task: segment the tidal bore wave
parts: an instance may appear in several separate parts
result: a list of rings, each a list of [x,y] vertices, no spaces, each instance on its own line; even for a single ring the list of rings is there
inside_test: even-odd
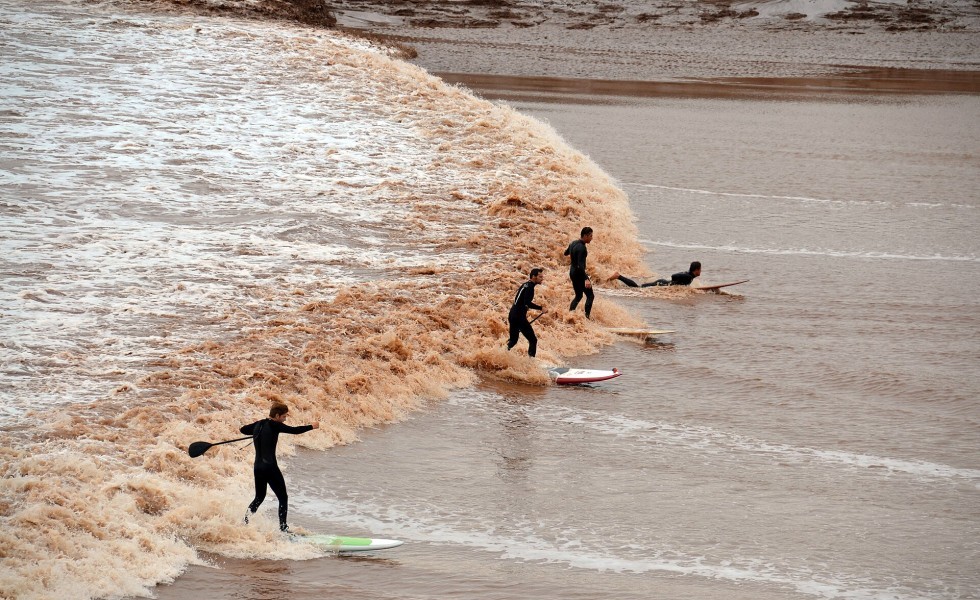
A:
[[[309,550],[280,541],[275,531],[238,526],[249,477],[247,460],[225,446],[193,460],[185,452],[190,441],[227,439],[276,401],[289,403],[294,422],[321,421],[323,429],[293,441],[318,450],[355,441],[362,427],[399,420],[409,412],[485,375],[545,384],[541,368],[522,354],[504,351],[506,305],[531,266],[543,266],[553,283],[540,291],[540,302],[553,308],[565,304],[562,249],[586,224],[605,240],[589,260],[599,269],[641,269],[641,253],[626,196],[601,170],[540,123],[453,87],[358,40],[275,24],[100,13],[97,7],[4,4],[7,20],[0,37],[10,50],[1,71],[10,108],[4,115],[7,190],[2,248],[5,375],[4,427],[0,431],[0,552],[6,559],[0,587],[9,598],[92,597],[144,594],[156,583],[173,579],[204,550],[229,556],[304,557]],[[537,321],[544,360],[556,362],[609,340],[581,316],[554,311]],[[600,298],[593,315],[601,323],[632,325],[624,310]]]

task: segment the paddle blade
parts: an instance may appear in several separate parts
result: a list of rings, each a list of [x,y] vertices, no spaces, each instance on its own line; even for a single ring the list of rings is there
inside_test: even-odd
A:
[[[207,442],[199,441],[191,444],[188,448],[188,453],[190,457],[194,458],[203,454],[210,448],[213,444]]]

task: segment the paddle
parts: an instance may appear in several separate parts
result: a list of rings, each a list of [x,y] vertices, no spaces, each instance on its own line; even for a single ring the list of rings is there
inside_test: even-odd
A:
[[[540,314],[530,321],[529,320],[529,324],[532,324],[538,319],[546,313],[543,310]]]
[[[253,439],[251,435],[246,437],[214,443],[210,443],[202,441],[192,443],[188,448],[188,453],[190,457],[195,458],[205,453],[209,449],[213,446],[215,446],[249,439]]]

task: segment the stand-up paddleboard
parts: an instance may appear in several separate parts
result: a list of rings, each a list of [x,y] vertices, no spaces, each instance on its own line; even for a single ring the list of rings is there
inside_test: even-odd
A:
[[[709,286],[692,287],[692,289],[700,291],[715,291],[727,287],[736,285],[747,282],[750,280],[743,280],[739,281]]]
[[[389,549],[402,545],[403,541],[397,540],[353,537],[324,534],[291,534],[294,541],[311,544],[321,549],[336,552],[359,552]]]
[[[607,331],[621,335],[628,335],[648,337],[666,334],[675,333],[675,330],[661,330],[642,328],[608,328]]]
[[[618,369],[606,370],[596,370],[565,368],[559,368],[555,367],[548,370],[551,377],[558,385],[571,385],[603,381],[618,377],[622,374]]]

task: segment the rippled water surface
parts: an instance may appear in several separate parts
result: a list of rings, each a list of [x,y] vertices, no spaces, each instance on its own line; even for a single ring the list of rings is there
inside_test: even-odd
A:
[[[624,377],[586,389],[542,389],[494,384],[457,395],[404,423],[368,434],[363,444],[298,461],[289,475],[305,520],[312,527],[374,532],[410,542],[368,564],[351,559],[292,567],[276,581],[328,592],[341,579],[359,591],[388,597],[559,598],[970,598],[980,593],[976,573],[980,482],[977,361],[980,356],[980,261],[975,240],[978,174],[976,164],[978,103],[972,98],[921,98],[856,103],[659,100],[601,105],[520,103],[518,109],[545,120],[610,172],[629,191],[652,272],[667,274],[699,258],[705,284],[750,278],[724,295],[604,286],[599,298],[616,298],[654,327],[677,331],[645,342],[625,340],[575,363],[583,367],[621,367]],[[227,573],[245,573],[262,565],[225,561]],[[197,571],[189,579],[213,577]]]

